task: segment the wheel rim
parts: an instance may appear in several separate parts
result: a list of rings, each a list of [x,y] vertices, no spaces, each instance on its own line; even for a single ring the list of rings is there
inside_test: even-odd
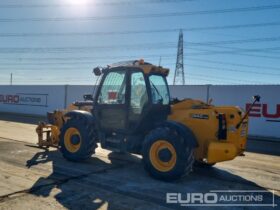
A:
[[[82,139],[79,131],[78,130],[78,129],[71,127],[70,129],[69,127],[65,133],[64,138],[64,144],[66,148],[69,152],[73,153],[77,152],[80,148]]]
[[[176,151],[172,144],[165,140],[159,140],[152,144],[152,145],[149,152],[150,160],[154,168],[156,168],[158,171],[165,172],[169,171],[173,169],[176,163],[177,157]],[[164,161],[163,158],[160,157],[160,153],[165,152],[167,152],[167,150],[171,157]]]

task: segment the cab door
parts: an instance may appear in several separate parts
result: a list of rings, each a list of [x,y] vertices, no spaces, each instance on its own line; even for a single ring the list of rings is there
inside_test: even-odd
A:
[[[133,133],[139,126],[142,122],[143,115],[145,111],[146,111],[149,104],[148,93],[146,85],[145,77],[143,73],[144,72],[137,70],[139,71],[135,71],[131,72],[130,83],[130,102],[129,106],[128,125],[129,131]]]
[[[97,119],[99,126],[103,131],[108,132],[115,132],[122,131],[126,129],[127,110],[127,84],[126,86],[127,78],[127,74],[125,70],[119,69],[114,71],[110,71],[105,77],[98,92],[97,100],[95,108],[93,110]]]

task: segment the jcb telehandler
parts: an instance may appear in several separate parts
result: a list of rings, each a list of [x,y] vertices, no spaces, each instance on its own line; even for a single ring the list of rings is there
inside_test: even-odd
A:
[[[87,94],[85,102],[75,103],[70,109],[49,114],[49,120],[51,124],[47,125],[41,123],[37,129],[39,136],[39,145],[44,146],[57,145],[65,158],[72,161],[82,161],[89,158],[93,154],[98,143],[104,148],[115,151],[134,153],[142,155],[145,169],[155,178],[169,181],[177,179],[191,171],[194,161],[209,166],[221,161],[232,160],[237,156],[242,155],[245,149],[248,127],[248,114],[236,106],[219,107],[197,100],[188,99],[171,101],[166,78],[170,70],[147,63],[142,60],[111,65],[104,68],[94,68],[94,74],[103,77],[93,96]],[[43,135],[46,131],[48,139],[44,139]],[[260,97],[256,96],[253,105]]]

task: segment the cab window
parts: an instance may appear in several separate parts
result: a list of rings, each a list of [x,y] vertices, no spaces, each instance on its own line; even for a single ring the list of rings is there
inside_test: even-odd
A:
[[[146,86],[144,76],[142,72],[136,72],[131,74],[131,97],[130,101],[131,101],[130,105],[132,110],[135,114],[139,114],[142,112],[144,105],[148,103],[148,98]]]
[[[125,71],[118,71],[116,72],[110,72],[106,77],[103,83],[98,99],[98,103],[101,104],[125,104],[125,98],[126,84]]]
[[[170,98],[168,89],[166,81],[162,76],[158,75],[151,75],[149,78],[150,85],[151,87],[152,103],[155,104],[159,104],[168,105],[170,101]]]

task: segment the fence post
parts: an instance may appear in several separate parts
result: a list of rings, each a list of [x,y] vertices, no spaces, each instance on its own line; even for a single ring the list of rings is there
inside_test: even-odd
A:
[[[209,83],[207,86],[207,93],[206,98],[206,102],[207,104],[210,98],[210,89],[211,85]]]
[[[64,96],[64,109],[68,108],[67,107],[67,103],[68,93],[68,85],[65,85],[64,88],[65,91],[63,92],[65,93]]]

